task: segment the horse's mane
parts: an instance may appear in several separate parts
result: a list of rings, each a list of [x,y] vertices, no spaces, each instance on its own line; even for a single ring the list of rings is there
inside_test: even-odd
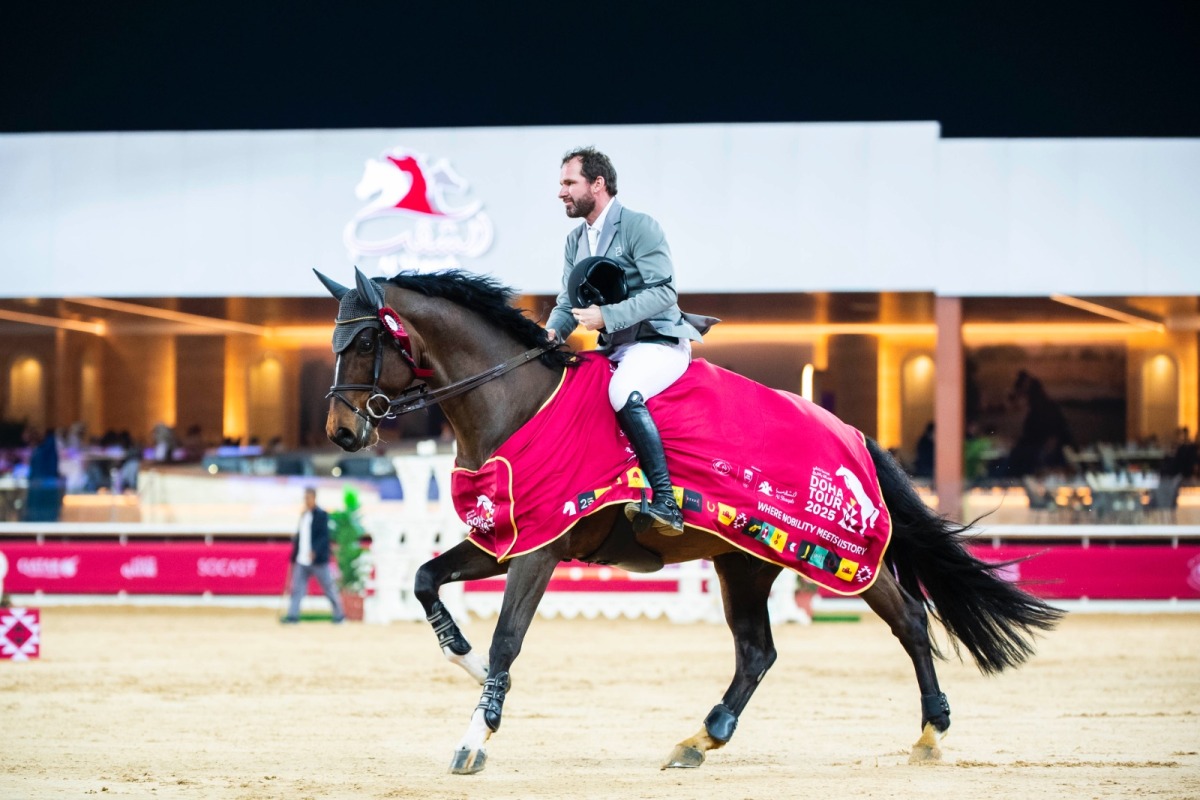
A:
[[[510,335],[520,343],[530,349],[546,345],[548,341],[545,329],[527,317],[522,310],[510,305],[516,296],[515,290],[490,277],[455,269],[432,272],[400,272],[387,280],[393,285],[431,297],[445,299],[474,311]],[[572,352],[559,347],[540,355],[541,362],[552,369],[574,366],[580,361]]]

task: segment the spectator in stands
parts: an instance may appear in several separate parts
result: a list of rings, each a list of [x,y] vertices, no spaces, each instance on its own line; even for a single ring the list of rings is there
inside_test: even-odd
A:
[[[315,577],[323,592],[332,605],[333,621],[337,625],[344,621],[344,612],[332,579],[330,567],[331,549],[328,513],[316,505],[316,488],[308,487],[305,491],[305,505],[296,535],[293,539],[291,555],[291,592],[288,612],[281,622],[294,623],[299,622],[299,611],[301,602],[306,593],[310,577]]]
[[[1024,370],[1020,370],[1011,394],[1013,399],[1024,401],[1026,412],[1021,432],[1009,455],[1008,470],[1011,475],[1018,477],[1044,470],[1064,467],[1063,446],[1074,444],[1067,421],[1058,404],[1050,398],[1039,379]]]
[[[913,473],[914,477],[932,477],[934,472],[935,432],[935,424],[931,421],[927,425],[916,445]]]
[[[30,458],[27,495],[23,518],[27,522],[57,522],[60,518],[62,502],[62,482],[59,472],[59,456],[55,431],[51,429],[43,435],[32,428],[29,432],[29,442],[33,447]]]
[[[172,460],[173,453],[175,446],[175,430],[160,420],[152,429],[152,438],[154,446],[154,460],[160,462],[168,462]]]
[[[186,430],[183,441],[184,459],[187,461],[198,461],[202,459],[206,448],[206,443],[203,434],[203,430],[201,424],[192,424]]]
[[[1176,446],[1174,453],[1166,459],[1162,472],[1167,475],[1181,475],[1185,481],[1190,479],[1195,473],[1200,462],[1200,444],[1195,440],[1191,438],[1189,428],[1185,426],[1178,430]]]

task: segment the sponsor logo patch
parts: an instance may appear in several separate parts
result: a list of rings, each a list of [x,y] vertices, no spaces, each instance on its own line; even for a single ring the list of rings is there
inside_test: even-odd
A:
[[[639,467],[634,467],[626,472],[625,476],[627,485],[632,488],[648,488],[643,474]]]
[[[576,497],[576,501],[579,512],[585,511],[589,508],[604,494],[612,487],[604,487],[593,491],[582,493]]]
[[[835,574],[838,578],[848,582],[853,580],[857,573],[859,566],[858,562],[842,558]]]
[[[761,520],[754,518],[750,518],[741,530],[744,534],[755,538],[759,538],[767,524]]]
[[[788,537],[784,532],[778,529],[774,529],[767,543],[769,547],[777,552],[783,553],[788,543]]]

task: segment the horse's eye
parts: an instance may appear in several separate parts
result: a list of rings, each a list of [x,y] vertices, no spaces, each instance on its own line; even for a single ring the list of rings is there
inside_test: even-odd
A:
[[[374,348],[374,338],[368,335],[364,335],[358,339],[358,342],[357,346],[359,351],[364,353],[369,352]]]

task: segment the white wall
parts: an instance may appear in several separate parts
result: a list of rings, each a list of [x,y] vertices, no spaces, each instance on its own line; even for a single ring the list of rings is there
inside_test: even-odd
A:
[[[396,263],[347,254],[342,230],[364,204],[353,194],[367,161],[398,145],[448,162],[471,186],[454,200],[479,200],[494,229],[494,242],[481,257],[458,259],[465,268],[491,273],[523,292],[552,293],[558,289],[563,238],[572,225],[556,197],[560,155],[574,146],[593,143],[614,158],[621,201],[660,219],[673,248],[681,286],[688,292],[933,290],[945,295],[1030,294],[1200,294],[1200,234],[1193,223],[1200,215],[1200,140],[940,140],[937,123],[632,126],[539,128],[0,135],[0,296],[320,295],[313,266],[348,284],[353,263],[388,273]]]
[[[940,163],[938,215],[937,290],[942,295],[1044,295],[1057,292],[1084,295],[1193,295],[1200,289],[1200,140],[943,140],[939,146]]]

